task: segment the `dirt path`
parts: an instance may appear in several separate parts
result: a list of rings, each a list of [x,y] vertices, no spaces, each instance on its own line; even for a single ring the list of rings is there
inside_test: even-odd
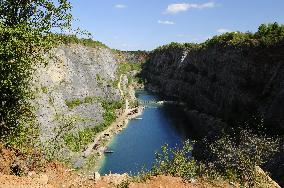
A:
[[[121,74],[119,80],[118,84],[118,88],[120,92],[120,94],[123,98],[124,97],[124,93],[122,89],[121,88],[121,82],[123,74]]]

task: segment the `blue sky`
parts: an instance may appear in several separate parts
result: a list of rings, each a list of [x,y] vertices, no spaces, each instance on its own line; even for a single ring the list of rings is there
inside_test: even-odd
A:
[[[95,40],[99,40],[112,48],[124,50],[151,50],[161,45],[173,42],[202,42],[208,38],[226,31],[256,31],[258,27],[261,23],[277,22],[283,24],[284,22],[284,0],[71,0],[73,7],[73,13],[75,20],[73,26],[89,31],[93,36]]]

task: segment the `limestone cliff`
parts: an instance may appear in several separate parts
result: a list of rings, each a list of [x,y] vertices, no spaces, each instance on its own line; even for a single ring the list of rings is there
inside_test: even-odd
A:
[[[36,96],[33,102],[39,125],[39,132],[40,142],[46,150],[47,155],[54,155],[65,160],[68,159],[76,166],[81,166],[81,164],[76,164],[80,158],[80,153],[72,151],[64,141],[66,134],[73,133],[77,133],[86,129],[86,128],[98,126],[104,122],[106,110],[102,106],[103,101],[121,101],[122,97],[117,87],[119,77],[116,73],[122,58],[126,59],[127,51],[118,57],[118,52],[103,46],[89,47],[78,44],[63,45],[53,50],[52,55],[47,66],[39,67],[34,75],[34,87],[36,90]],[[127,79],[121,85],[128,85]],[[79,141],[74,140],[75,144],[80,144]],[[82,151],[85,146],[80,146]]]
[[[189,120],[191,125],[198,130],[203,129],[198,133],[204,134],[213,129],[220,129],[227,125],[235,125],[247,121],[252,117],[257,115],[263,117],[267,126],[276,132],[284,131],[284,112],[283,108],[284,102],[284,40],[270,45],[263,45],[253,40],[251,45],[236,46],[238,45],[202,45],[189,47],[170,45],[153,51],[150,55],[148,63],[146,63],[143,69],[143,74],[148,83],[147,87],[169,97],[173,97],[179,100],[187,102]]]

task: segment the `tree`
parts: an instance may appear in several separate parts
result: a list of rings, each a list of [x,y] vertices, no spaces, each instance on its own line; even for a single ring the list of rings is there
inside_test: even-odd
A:
[[[258,39],[262,39],[261,40],[267,43],[273,43],[284,39],[284,25],[278,24],[276,21],[275,23],[267,24],[261,24],[258,29],[259,30],[255,33],[255,37]]]
[[[72,17],[70,13],[71,5],[67,0],[56,0],[58,1],[50,0],[16,0],[18,1],[12,0],[0,0],[0,17],[1,23],[5,26],[11,27],[20,24],[26,24],[27,26],[47,32],[48,32],[53,28],[61,28],[70,26],[70,22]]]
[[[14,144],[19,142],[26,141],[30,125],[34,125],[34,117],[31,106],[29,102],[33,95],[30,89],[30,83],[31,77],[37,65],[45,62],[44,56],[56,43],[57,38],[53,35],[51,31],[59,31],[70,27],[72,18],[70,11],[72,5],[66,0],[6,0],[0,0],[0,88],[0,140],[7,144]]]

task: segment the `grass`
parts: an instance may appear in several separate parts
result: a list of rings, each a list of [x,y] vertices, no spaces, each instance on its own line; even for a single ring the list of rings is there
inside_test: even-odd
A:
[[[102,99],[99,97],[92,96],[88,96],[82,99],[79,99],[65,100],[65,104],[69,107],[67,108],[73,109],[82,104],[92,104],[100,101]]]

